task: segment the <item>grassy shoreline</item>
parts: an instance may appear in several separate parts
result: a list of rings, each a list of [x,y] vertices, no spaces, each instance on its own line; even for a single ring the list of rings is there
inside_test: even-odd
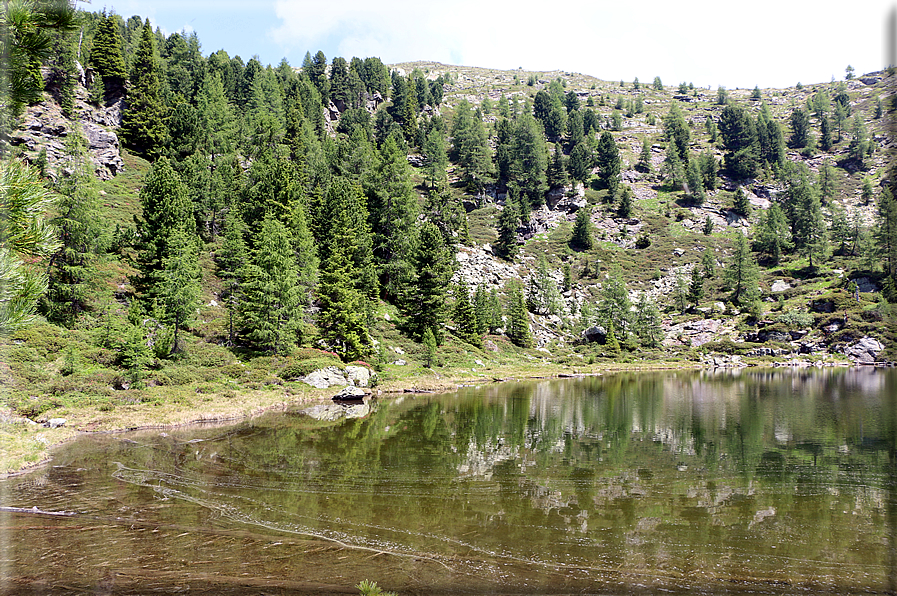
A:
[[[302,382],[292,382],[270,389],[246,390],[233,395],[221,393],[197,393],[161,403],[153,402],[119,406],[110,412],[95,406],[58,408],[45,413],[42,419],[65,418],[65,425],[57,428],[48,428],[17,416],[12,411],[0,412],[0,480],[29,472],[51,462],[54,449],[84,434],[126,432],[135,430],[172,428],[212,422],[235,423],[269,412],[329,401],[338,389],[317,389]],[[407,376],[390,379],[369,390],[371,395],[383,398],[400,394],[450,392],[464,386],[501,382],[600,375],[634,371],[693,369],[702,367],[695,362],[640,362],[636,364],[606,363],[571,367],[546,363],[494,367],[475,373],[468,369],[450,369],[437,373],[429,369],[418,370]],[[171,387],[155,387],[147,391],[160,393],[171,391]]]

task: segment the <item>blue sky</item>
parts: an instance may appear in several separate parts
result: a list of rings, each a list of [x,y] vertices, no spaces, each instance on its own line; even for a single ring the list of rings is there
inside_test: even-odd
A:
[[[246,60],[257,54],[264,64],[277,64],[284,56],[292,65],[300,66],[306,51],[322,50],[330,61],[334,56],[378,56],[386,63],[420,60],[508,69],[576,71],[611,80],[639,78],[643,83],[659,75],[666,85],[688,82],[707,87],[786,87],[800,82],[808,84],[844,78],[844,68],[850,63],[859,74],[881,69],[885,64],[885,20],[895,5],[894,0],[854,0],[840,3],[798,0],[756,0],[734,3],[706,0],[636,0],[632,2],[593,0],[522,2],[463,0],[427,2],[399,0],[345,0],[334,2],[299,0],[117,0],[104,6],[126,18],[137,13],[169,33],[185,29],[197,32],[205,55],[221,49]],[[90,4],[79,2],[79,7],[92,11],[105,8],[95,0]]]

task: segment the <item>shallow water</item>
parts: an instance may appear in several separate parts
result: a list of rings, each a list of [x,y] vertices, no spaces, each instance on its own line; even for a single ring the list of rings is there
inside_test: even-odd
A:
[[[378,400],[368,416],[327,425],[297,413],[269,415],[238,425],[85,437],[56,453],[52,466],[0,483],[0,506],[77,513],[70,516],[0,511],[0,594],[140,594],[186,592],[205,594],[359,593],[353,586],[365,578],[402,594],[727,593],[883,593],[897,589],[897,379],[894,370],[844,370],[645,373],[465,389],[455,394]]]

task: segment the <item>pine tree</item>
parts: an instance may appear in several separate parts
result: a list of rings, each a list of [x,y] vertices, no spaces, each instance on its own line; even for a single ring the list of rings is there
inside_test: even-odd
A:
[[[419,339],[428,328],[432,331],[438,343],[442,344],[443,326],[447,317],[446,302],[447,287],[453,273],[453,252],[446,245],[443,235],[437,227],[430,222],[424,222],[420,228],[417,250],[413,260],[414,270],[413,278],[409,284],[402,301],[402,306],[409,329]]]
[[[631,216],[633,207],[632,200],[632,191],[629,185],[624,184],[620,193],[619,206],[618,204],[617,213],[620,218],[628,218]]]
[[[700,168],[698,159],[691,159],[687,168],[686,179],[692,203],[698,206],[702,206],[706,198],[706,193],[704,187],[702,174]]]
[[[825,151],[831,151],[833,144],[831,126],[828,116],[824,114],[820,118],[820,133],[821,137],[820,142],[820,147]]]
[[[541,206],[544,202],[544,194],[547,189],[546,171],[548,162],[547,147],[544,134],[537,120],[527,112],[523,114],[518,118],[511,131],[510,146],[508,150],[509,160],[509,178],[516,183],[522,194],[532,206]]]
[[[461,282],[455,287],[455,307],[453,316],[459,338],[468,343],[477,347],[482,347],[482,339],[478,329],[477,314],[473,305],[470,300],[468,289],[465,283]]]
[[[533,346],[533,339],[529,324],[529,319],[524,300],[522,287],[518,280],[511,280],[506,287],[508,294],[508,319],[505,333],[510,340],[519,347],[528,348]]]
[[[571,178],[585,185],[591,175],[591,153],[587,143],[585,141],[581,141],[571,150],[568,166]]]
[[[699,267],[694,265],[692,272],[688,293],[688,301],[696,308],[704,296],[705,292],[704,285],[704,278]]]
[[[809,116],[803,109],[797,108],[792,113],[790,117],[790,125],[792,130],[790,140],[791,146],[798,149],[807,147],[809,142],[810,128]]]
[[[635,167],[636,170],[647,173],[652,171],[651,156],[651,144],[646,135],[642,140],[642,146],[638,161]]]
[[[663,331],[661,327],[661,314],[655,303],[648,298],[646,293],[642,292],[636,305],[635,315],[633,324],[634,332],[643,346],[650,347],[658,347],[663,337]]]
[[[600,137],[596,151],[596,159],[599,170],[599,175],[603,185],[607,188],[609,197],[615,197],[619,183],[621,168],[621,160],[616,142],[610,132],[605,131]]]
[[[740,185],[736,189],[733,200],[733,210],[740,216],[747,217],[751,214],[751,204],[746,194]]]
[[[234,346],[236,339],[236,321],[239,315],[239,307],[242,297],[242,274],[247,263],[249,255],[245,240],[246,227],[242,217],[237,208],[233,207],[225,215],[224,234],[220,250],[216,252],[216,260],[219,266],[219,275],[224,281],[224,288],[220,295],[226,305],[228,312],[228,345]]]
[[[759,277],[759,270],[744,234],[737,233],[732,257],[725,270],[725,278],[727,285],[732,291],[732,302],[739,305],[744,306],[751,304],[759,297],[758,281]]]
[[[537,263],[537,268],[530,276],[527,284],[526,303],[528,310],[533,313],[543,315],[560,313],[562,306],[562,299],[556,283],[550,274],[547,261],[544,254],[540,254]]]
[[[108,90],[114,87],[122,88],[128,75],[122,52],[122,43],[117,22],[113,14],[104,12],[102,18],[99,22],[95,31],[88,65],[96,70],[97,74],[103,79],[104,87]]]
[[[425,366],[429,368],[433,366],[435,360],[437,349],[437,343],[434,335],[431,329],[427,328],[424,332],[422,339],[422,342],[425,348],[426,359]]]
[[[477,334],[481,336],[489,332],[490,315],[489,302],[489,298],[484,284],[479,284],[475,291],[473,302],[476,318]]]
[[[702,275],[707,279],[713,279],[716,275],[716,260],[711,250],[706,248],[702,256]]]
[[[773,203],[760,220],[755,243],[758,250],[768,255],[774,264],[778,264],[783,253],[792,249],[791,233],[784,213],[777,203]]]
[[[591,230],[591,209],[588,204],[578,210],[570,243],[571,247],[586,250],[590,249],[593,245]]]
[[[891,186],[885,186],[879,196],[879,203],[877,212],[876,225],[874,234],[877,246],[877,253],[880,258],[885,274],[897,281],[897,202],[893,197]]]
[[[140,41],[134,57],[128,92],[128,107],[122,117],[122,133],[128,145],[150,157],[158,156],[167,135],[165,123],[166,111],[161,95],[160,70],[155,57],[154,38],[148,18],[144,25]]]
[[[601,323],[608,328],[612,326],[618,330],[622,337],[625,337],[629,322],[631,304],[629,300],[627,288],[622,275],[622,269],[616,267],[607,274],[607,278],[601,283],[601,298],[599,303],[598,312]]]
[[[282,354],[289,350],[300,338],[301,311],[296,268],[291,247],[291,236],[286,226],[271,215],[267,215],[262,221],[254,240],[255,247],[248,263],[241,272],[243,295],[239,308],[241,322],[245,335],[255,346],[274,354]],[[322,302],[328,299],[329,295],[322,298]]]
[[[179,331],[189,324],[197,309],[201,290],[201,271],[198,259],[198,249],[195,236],[189,234],[183,229],[176,229],[170,239],[170,251],[163,261],[163,266],[160,293],[161,304],[164,310],[164,321],[173,326],[173,342],[169,352],[172,354],[180,351]]]
[[[422,149],[426,162],[425,170],[426,174],[426,179],[431,188],[446,181],[446,168],[448,165],[448,160],[444,135],[441,129],[434,127],[428,132],[426,140]]]
[[[35,170],[18,160],[0,160],[0,205],[2,209],[0,220],[0,334],[32,323],[36,302],[46,289],[47,281],[43,266],[37,266],[41,259],[54,253],[59,247],[54,228],[44,219],[44,215],[54,204],[54,199]]]
[[[517,230],[519,222],[519,213],[515,201],[511,200],[509,192],[504,208],[499,217],[497,229],[498,237],[494,247],[498,255],[508,260],[512,260],[517,252]]]
[[[667,143],[666,156],[662,165],[662,169],[665,183],[674,188],[680,188],[686,181],[686,173],[679,156],[678,151],[674,143]]]
[[[731,176],[738,180],[750,178],[756,175],[759,166],[760,152],[759,142],[755,123],[748,112],[743,107],[730,103],[721,111],[719,127],[726,153],[724,160],[726,169]]]
[[[673,102],[669,112],[663,119],[664,138],[670,143],[674,143],[678,152],[680,160],[687,164],[689,160],[688,148],[690,141],[690,132],[687,124],[677,102]]]
[[[134,247],[136,251],[135,263],[138,273],[131,280],[140,295],[145,297],[148,305],[158,296],[159,274],[163,268],[163,260],[170,254],[170,237],[178,228],[193,234],[195,229],[192,208],[186,187],[172,167],[168,159],[163,157],[158,160],[146,175],[140,194],[142,211],[141,216],[134,216],[137,240]]]
[[[565,187],[569,182],[569,178],[567,170],[567,160],[564,158],[563,151],[560,144],[555,144],[552,158],[547,170],[547,183],[551,189]]]
[[[58,229],[61,246],[50,260],[48,294],[51,316],[70,325],[87,306],[87,297],[95,272],[93,265],[102,243],[102,222],[99,216],[99,197],[93,184],[93,176],[84,140],[78,131],[71,131],[66,139],[66,158],[65,169],[69,171],[68,175],[60,178],[56,188],[60,196],[57,208],[58,215],[50,222]]]

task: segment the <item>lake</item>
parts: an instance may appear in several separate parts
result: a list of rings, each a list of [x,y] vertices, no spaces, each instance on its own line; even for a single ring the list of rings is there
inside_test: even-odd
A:
[[[0,594],[358,594],[353,586],[365,578],[399,594],[700,594],[885,593],[897,590],[897,370],[865,368],[634,373],[465,388],[452,394],[375,399],[363,416],[327,423],[297,412],[273,413],[232,426],[206,426],[83,437],[56,452],[51,465],[0,483],[0,506],[71,514],[0,511]]]

